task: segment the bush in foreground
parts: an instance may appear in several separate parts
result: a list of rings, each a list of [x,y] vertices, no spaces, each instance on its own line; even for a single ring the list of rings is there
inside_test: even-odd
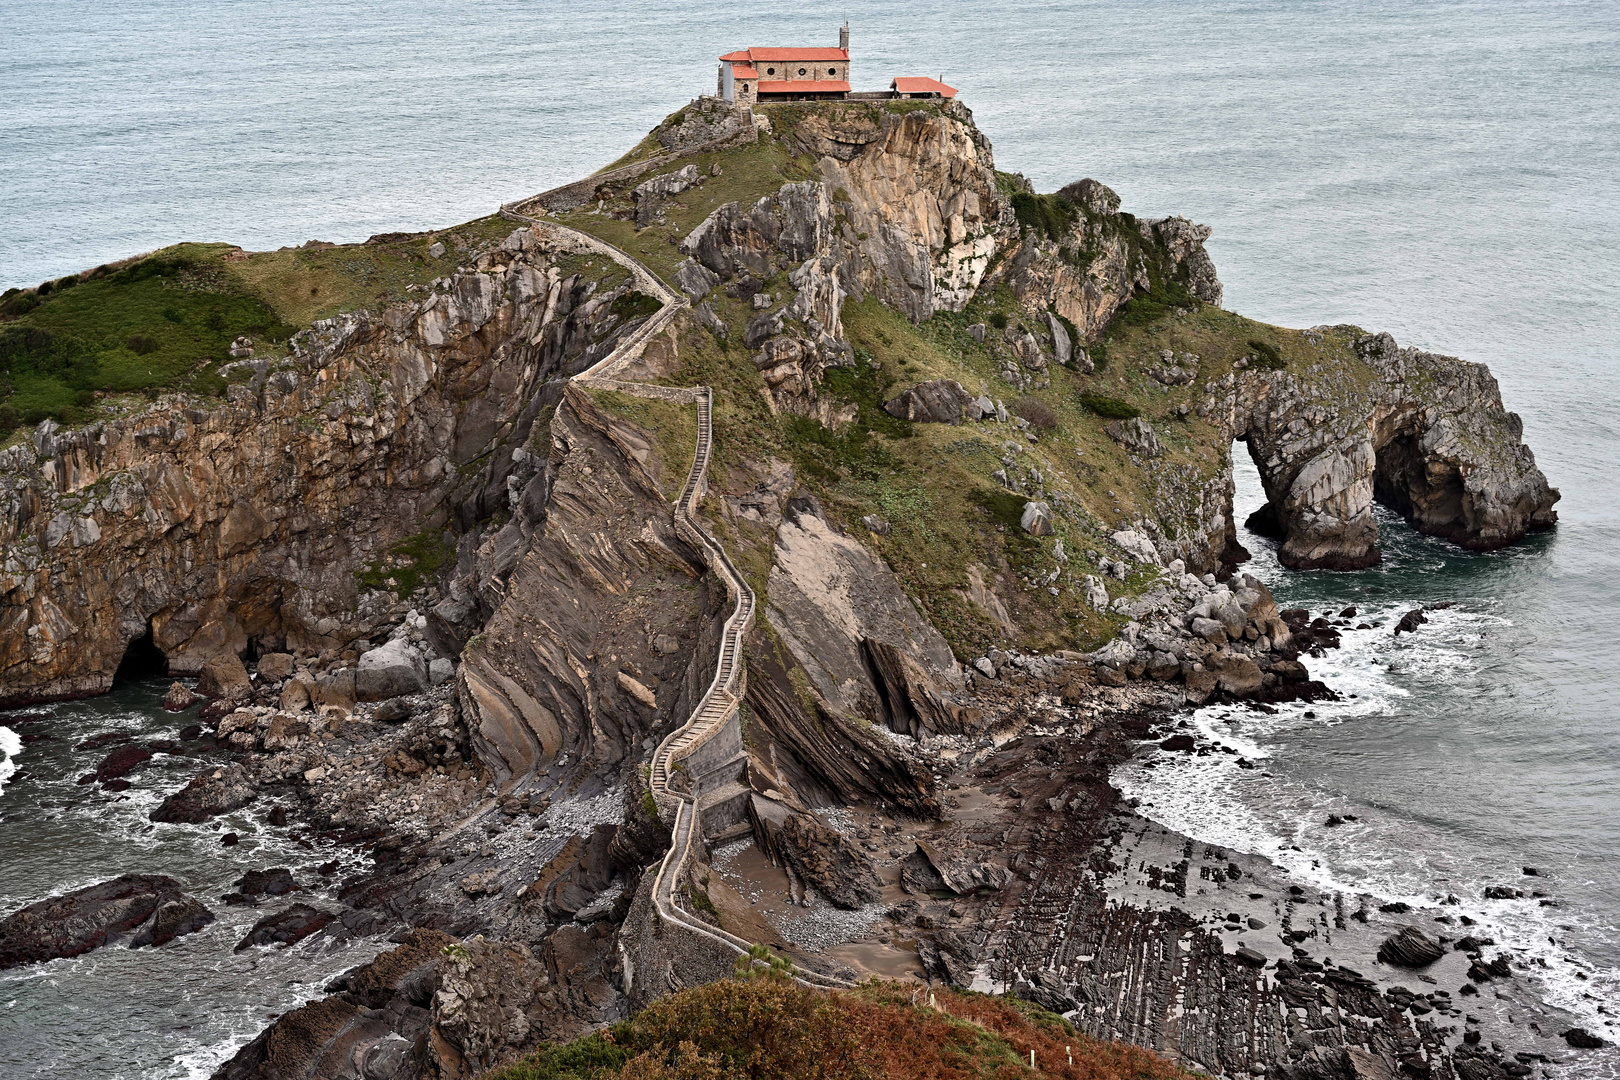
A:
[[[490,1080],[915,1080],[1011,1080],[1016,1077],[1059,1077],[1068,1080],[1188,1080],[1191,1075],[1147,1050],[1082,1036],[1062,1019],[1019,1000],[934,990],[937,1009],[911,1005],[909,992],[893,984],[870,984],[849,992],[813,992],[781,979],[724,980],[662,999],[632,1019],[567,1044],[549,1047],[519,1063],[488,1075]]]

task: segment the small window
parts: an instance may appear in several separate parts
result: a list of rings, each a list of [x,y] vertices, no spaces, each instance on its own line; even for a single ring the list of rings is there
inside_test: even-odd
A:
[[[827,72],[829,76],[830,75],[835,76],[837,73],[836,68],[832,68],[830,67]]]
[[[805,68],[798,69],[798,75],[803,76],[807,74],[807,72]]]
[[[767,73],[772,75],[776,74],[775,67],[771,67],[767,69]]]

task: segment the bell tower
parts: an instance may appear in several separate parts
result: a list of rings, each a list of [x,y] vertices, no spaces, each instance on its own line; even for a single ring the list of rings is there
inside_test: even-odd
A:
[[[841,27],[839,33],[839,48],[843,49],[847,51],[849,47],[850,28],[847,20]]]

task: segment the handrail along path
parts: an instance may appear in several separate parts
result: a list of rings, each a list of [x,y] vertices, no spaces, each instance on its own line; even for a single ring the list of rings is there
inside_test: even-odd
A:
[[[713,390],[707,386],[679,388],[644,384],[617,378],[690,301],[633,256],[598,238],[558,222],[535,218],[512,209],[517,203],[501,206],[500,216],[523,223],[554,240],[609,258],[628,270],[638,287],[660,298],[664,306],[599,362],[572,378],[576,384],[646,397],[695,403],[698,433],[693,461],[673,511],[676,533],[700,551],[710,569],[723,581],[734,607],[723,626],[714,677],[684,724],[665,737],[653,753],[648,784],[659,806],[675,804],[671,846],[660,865],[652,893],[656,913],[666,924],[697,934],[747,958],[752,944],[685,911],[678,902],[677,884],[701,834],[701,797],[672,783],[680,762],[721,731],[742,705],[738,692],[743,641],[752,624],[757,603],[754,591],[694,512],[706,489],[713,442]],[[813,988],[845,988],[851,982],[794,967],[793,981]]]

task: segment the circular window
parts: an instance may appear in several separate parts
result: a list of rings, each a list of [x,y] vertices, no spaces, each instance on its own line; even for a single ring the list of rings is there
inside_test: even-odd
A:
[[[828,68],[828,75],[836,75],[837,73],[835,68]]]
[[[776,73],[774,67],[770,67],[772,68],[767,68],[767,74],[773,75]]]
[[[798,74],[802,76],[807,73],[805,68],[798,69]]]

